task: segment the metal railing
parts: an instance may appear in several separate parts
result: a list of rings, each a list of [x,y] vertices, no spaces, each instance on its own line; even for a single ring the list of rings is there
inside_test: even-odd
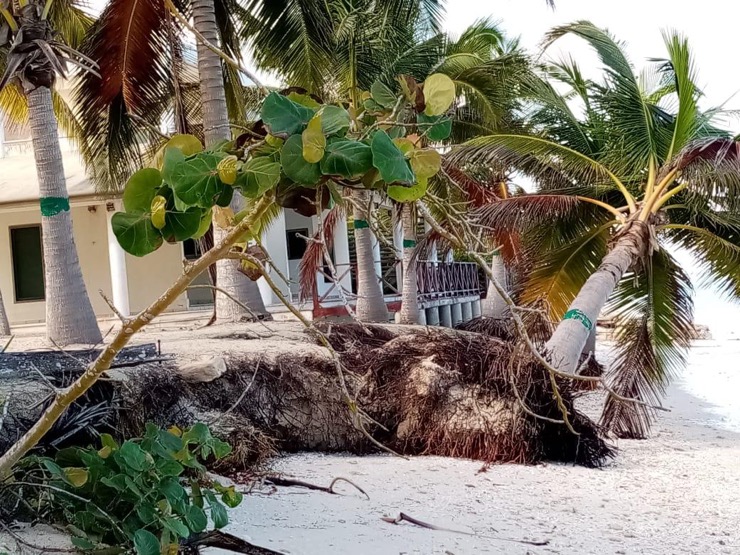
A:
[[[474,296],[480,294],[480,284],[477,264],[468,262],[448,262],[418,261],[416,269],[420,302],[429,302],[441,299]]]
[[[480,295],[481,286],[476,263],[460,262],[448,262],[418,261],[416,266],[419,303],[427,303],[443,299],[453,299]],[[323,280],[330,286],[320,294],[317,292],[312,299],[315,316],[327,315],[341,312],[343,308],[342,297],[353,306],[356,301],[356,266],[351,264],[336,264],[337,281],[332,280],[327,268],[320,270],[318,278]],[[392,293],[385,295],[390,310],[398,309],[400,293],[384,278],[394,269],[392,265],[382,278],[383,286]],[[351,284],[348,289],[347,284]]]

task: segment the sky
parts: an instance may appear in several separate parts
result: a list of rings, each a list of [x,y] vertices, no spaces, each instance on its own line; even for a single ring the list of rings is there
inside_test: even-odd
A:
[[[539,45],[546,31],[555,26],[584,19],[606,28],[626,45],[626,51],[639,72],[651,59],[665,57],[662,30],[676,30],[686,35],[694,53],[699,85],[706,95],[701,102],[703,108],[722,105],[729,110],[740,110],[740,74],[735,63],[738,11],[730,0],[704,0],[700,3],[676,0],[555,0],[556,9],[549,8],[544,0],[448,0],[445,18],[445,30],[457,35],[476,20],[488,17],[498,21],[509,37],[520,36],[522,45],[532,53],[540,53]],[[707,291],[699,290],[696,297],[696,321],[711,327],[717,337],[733,335],[736,322],[740,322],[740,308]],[[598,77],[598,62],[588,46],[581,40],[571,37],[560,40],[544,54],[557,59],[567,53],[577,60],[588,77]],[[685,253],[677,253],[680,260],[698,284],[698,271]],[[740,119],[727,121],[726,126],[740,133]],[[93,9],[99,9],[105,4],[105,0],[90,0]],[[276,79],[260,74],[267,84],[276,84]]]

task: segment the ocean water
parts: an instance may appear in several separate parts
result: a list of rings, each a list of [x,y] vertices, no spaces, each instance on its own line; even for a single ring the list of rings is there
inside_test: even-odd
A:
[[[687,366],[675,382],[676,386],[709,405],[707,409],[716,424],[727,430],[740,433],[740,340],[725,339],[721,340],[696,341],[690,351]]]

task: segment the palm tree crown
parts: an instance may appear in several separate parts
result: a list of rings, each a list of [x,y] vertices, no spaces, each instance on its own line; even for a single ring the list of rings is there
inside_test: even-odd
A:
[[[740,208],[737,204],[740,181],[739,148],[730,135],[712,124],[720,110],[701,110],[693,58],[686,39],[674,32],[663,33],[667,55],[638,77],[618,41],[589,22],[581,21],[550,31],[545,46],[569,33],[589,42],[604,66],[604,80],[599,82],[586,81],[573,60],[546,67],[545,77],[528,85],[535,100],[530,111],[532,132],[525,135],[494,135],[472,140],[454,154],[453,159],[502,164],[513,167],[533,177],[538,185],[537,194],[500,201],[480,210],[476,216],[489,227],[525,231],[537,261],[525,285],[524,300],[545,300],[553,318],[564,318],[546,347],[554,366],[573,372],[586,339],[605,303],[619,330],[611,378],[616,393],[657,403],[671,374],[683,366],[692,331],[692,282],[670,252],[676,245],[690,250],[707,279],[733,298],[740,294]],[[624,404],[610,396],[604,415],[604,424],[622,435],[643,436],[650,424],[651,410],[641,406]],[[569,90],[564,96],[555,92],[565,84]]]

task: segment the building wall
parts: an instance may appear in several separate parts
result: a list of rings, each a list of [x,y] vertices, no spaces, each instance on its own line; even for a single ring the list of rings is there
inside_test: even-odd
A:
[[[159,250],[145,257],[136,257],[126,254],[126,265],[128,277],[130,309],[132,313],[140,312],[163,293],[182,272],[183,265],[182,244],[165,244]],[[173,304],[168,311],[183,311],[188,309],[188,305],[186,295],[180,295]]]
[[[95,312],[99,317],[112,316],[111,310],[98,294],[99,289],[111,296],[111,278],[108,251],[108,234],[105,204],[90,204],[90,206],[72,206],[74,236],[85,282]],[[29,225],[40,224],[40,211],[23,207],[16,210],[3,206],[0,210],[0,286],[11,325],[43,322],[45,318],[45,301],[16,302],[12,266],[10,228]],[[167,245],[155,253],[140,259],[126,255],[130,302],[132,312],[143,308],[159,296],[181,271],[182,267],[181,245]],[[187,302],[182,295],[170,310],[187,310]]]

